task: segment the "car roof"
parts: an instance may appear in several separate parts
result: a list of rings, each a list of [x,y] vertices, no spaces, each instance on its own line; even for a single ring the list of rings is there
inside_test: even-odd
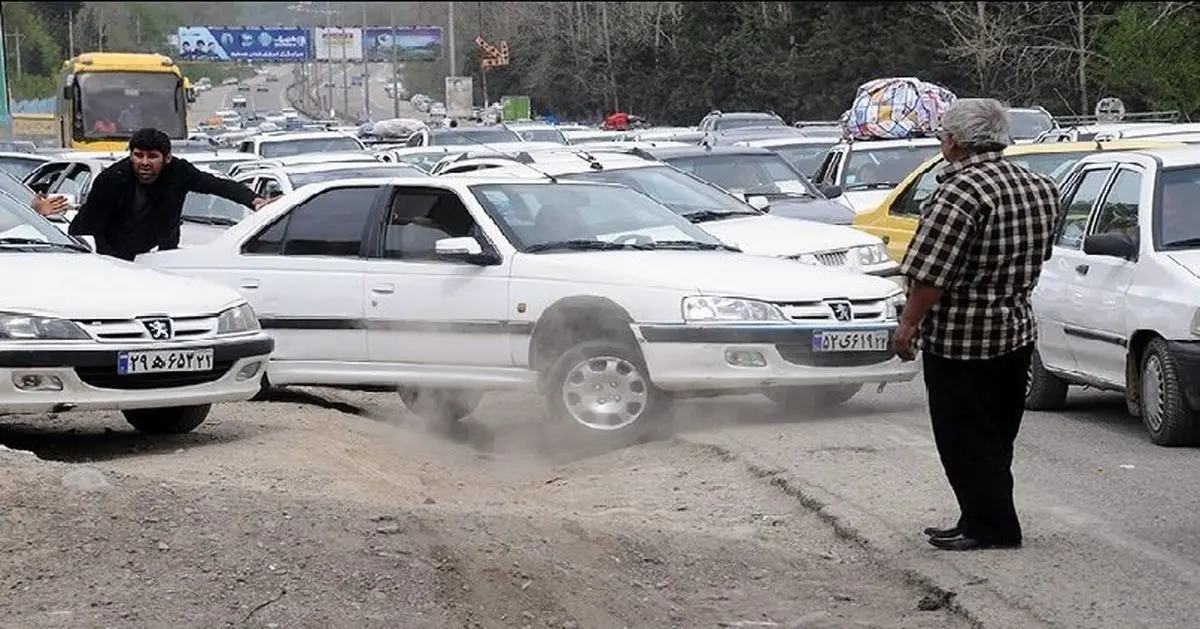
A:
[[[1166,141],[1148,138],[1142,139],[1121,139],[1098,142],[1065,142],[1035,143],[1012,145],[1005,149],[1004,154],[1010,156],[1073,152],[1080,151],[1096,151],[1098,146],[1100,151],[1109,151],[1164,147],[1182,146],[1182,143]]]
[[[666,166],[663,162],[634,155],[619,153],[591,153],[586,151],[572,150],[568,146],[559,151],[542,151],[527,153],[517,158],[510,158],[505,162],[511,165],[500,167],[509,172],[524,172],[531,175],[541,173],[556,176],[583,172]],[[496,157],[486,157],[487,163],[494,163],[505,158]],[[464,173],[451,173],[457,177],[466,176],[477,170]],[[469,164],[474,160],[462,160],[459,164]],[[497,169],[486,169],[491,172]],[[598,169],[593,164],[600,165]]]
[[[405,168],[420,172],[419,168],[400,162],[374,162],[365,161],[361,162],[342,162],[287,165],[281,166],[273,165],[265,169],[289,174],[304,174],[316,172],[362,169],[386,169]],[[257,168],[255,170],[246,172],[260,172]]]
[[[1105,152],[1104,157],[1111,160],[1135,156],[1147,156],[1152,158],[1164,168],[1168,168],[1184,166],[1200,166],[1200,147],[1188,145],[1165,147],[1109,152]],[[1102,159],[1094,155],[1084,159],[1088,161],[1098,161]]]
[[[779,136],[768,138],[764,138],[740,140],[730,146],[742,145],[757,146],[766,148],[782,146],[797,145],[817,145],[832,146],[839,143],[841,138],[835,135],[818,136],[812,135],[796,135],[792,136]]]
[[[842,141],[838,144],[846,145],[852,150],[873,150],[894,148],[936,146],[940,144],[940,140],[934,137],[914,137],[912,138],[896,139],[862,140]]]
[[[669,147],[645,149],[645,151],[660,160],[667,160],[680,157],[691,157],[711,155],[765,155],[776,156],[777,154],[765,148],[752,146],[738,145],[719,145],[708,148],[699,146]]]

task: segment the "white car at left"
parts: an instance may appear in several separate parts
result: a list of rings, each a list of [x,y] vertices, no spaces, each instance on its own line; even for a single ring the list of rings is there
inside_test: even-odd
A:
[[[119,410],[136,430],[150,434],[188,433],[204,421],[214,403],[248,400],[257,394],[264,369],[274,348],[274,340],[261,330],[255,311],[236,291],[211,283],[168,274],[147,267],[91,253],[87,246],[7,196],[0,195],[0,415],[93,410]]]

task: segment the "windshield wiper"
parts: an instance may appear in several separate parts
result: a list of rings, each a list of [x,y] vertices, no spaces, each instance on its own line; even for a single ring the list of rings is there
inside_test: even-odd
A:
[[[647,245],[641,245],[648,249],[697,250],[722,250],[736,252],[741,252],[741,249],[722,243],[707,243],[695,241],[677,240],[669,240],[665,241],[656,241]]]
[[[194,223],[211,225],[232,226],[238,224],[237,220],[231,218],[219,216],[182,215],[180,220]]]
[[[621,244],[596,240],[581,240],[568,240],[539,243],[528,246],[523,250],[527,253],[554,250],[592,251],[609,250],[644,249],[652,248],[647,245]]]
[[[755,215],[748,211],[718,210],[705,209],[688,212],[683,214],[683,217],[694,223],[698,223],[725,219],[737,216]]]
[[[888,189],[893,188],[899,185],[898,182],[874,182],[870,183],[856,184],[845,187],[846,190],[861,190],[884,189]]]
[[[75,243],[56,243],[38,239],[17,237],[0,237],[0,246],[39,246],[52,247],[90,253],[91,251],[88,247]]]

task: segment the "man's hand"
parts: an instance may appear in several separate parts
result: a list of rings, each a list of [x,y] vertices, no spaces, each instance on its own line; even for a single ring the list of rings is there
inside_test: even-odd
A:
[[[258,210],[272,201],[272,199],[262,197],[258,197],[253,201],[254,210]]]
[[[31,207],[39,214],[43,216],[48,216],[62,213],[69,209],[66,197],[60,196],[48,197],[44,195],[35,195],[31,202]]]
[[[918,331],[917,326],[915,325],[902,322],[897,330],[895,338],[895,349],[896,355],[904,361],[911,361],[915,359],[915,351],[914,346]]]

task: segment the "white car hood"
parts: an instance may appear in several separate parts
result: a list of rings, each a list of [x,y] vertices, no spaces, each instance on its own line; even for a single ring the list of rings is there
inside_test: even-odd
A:
[[[230,226],[200,224],[200,223],[185,222],[181,223],[180,234],[180,247],[189,247],[207,244],[226,231]],[[78,212],[71,209],[63,214],[64,221],[51,219],[54,225],[64,233],[68,233],[70,222]],[[94,245],[94,240],[90,237],[84,237],[90,244]]]
[[[809,265],[785,259],[753,256],[717,251],[605,251],[593,252],[518,254],[514,261],[513,278],[566,282],[584,287],[588,284],[628,285],[783,302],[807,301],[839,297],[855,299],[879,299],[898,291],[897,284],[881,278]]]
[[[759,256],[785,256],[841,249],[856,246],[877,244],[881,242],[878,238],[849,226],[832,225],[798,219],[763,215],[753,217],[737,218],[700,223],[696,226],[730,244],[738,247],[746,253]]]
[[[887,197],[891,193],[892,189],[884,190],[869,190],[847,191],[835,199],[854,210],[856,214],[861,214],[869,212],[879,207]]]
[[[235,291],[215,284],[168,274],[140,265],[100,255],[79,253],[29,253],[4,252],[0,256],[0,311],[39,313],[67,318],[121,319],[153,314],[188,315],[213,314],[241,299]]]

